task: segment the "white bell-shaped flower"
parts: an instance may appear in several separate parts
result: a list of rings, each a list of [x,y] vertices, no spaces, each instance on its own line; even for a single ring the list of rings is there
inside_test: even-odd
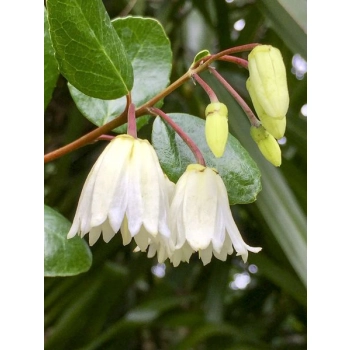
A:
[[[170,245],[166,243],[170,235],[168,220],[170,186],[161,168],[155,150],[147,140],[136,139],[128,135],[119,135],[112,140],[99,157],[89,174],[83,188],[74,220],[67,237],[72,238],[77,234],[82,237],[89,233],[89,244],[93,245],[98,239],[102,233],[103,241],[108,242],[120,229],[124,245],[129,244],[133,237],[140,250],[145,251],[151,241],[161,242],[165,248],[169,249]]]
[[[175,267],[182,261],[188,261],[193,252],[199,252],[199,256],[203,263],[205,265],[211,261],[212,255],[221,260],[225,261],[230,254],[235,250],[238,255],[242,256],[243,261],[246,262],[248,257],[248,251],[254,252],[258,252],[262,249],[258,247],[251,247],[244,242],[231,214],[226,188],[219,174],[214,169],[208,168],[198,164],[192,164],[188,166],[186,171],[177,182],[174,195],[170,209],[170,229],[175,251],[168,257]]]

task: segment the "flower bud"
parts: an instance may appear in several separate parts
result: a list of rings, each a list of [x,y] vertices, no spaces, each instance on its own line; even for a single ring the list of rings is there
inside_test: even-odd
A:
[[[254,48],[248,56],[248,65],[250,80],[255,92],[257,101],[260,105],[265,114],[271,117],[280,119],[286,116],[289,104],[289,97],[286,76],[286,71],[282,56],[278,49],[269,45],[259,45]]]
[[[282,161],[281,158],[281,151],[279,145],[274,137],[268,132],[267,132],[263,126],[258,127],[252,126],[250,130],[250,133],[252,137],[257,144],[261,152],[266,159],[275,166],[278,167],[280,166]]]
[[[209,147],[217,159],[223,155],[227,141],[228,135],[228,112],[227,108],[223,103],[215,102],[208,105],[205,111],[206,120],[205,129],[206,140]]]
[[[252,100],[255,110],[261,122],[264,127],[271,135],[277,139],[283,138],[285,132],[286,126],[286,117],[278,118],[271,117],[265,113],[257,98],[254,88],[252,85],[250,78],[247,79],[246,86]]]

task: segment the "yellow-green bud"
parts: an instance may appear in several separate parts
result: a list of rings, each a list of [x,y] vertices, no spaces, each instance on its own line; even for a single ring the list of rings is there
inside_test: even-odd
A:
[[[282,56],[278,49],[269,45],[259,45],[252,50],[248,56],[248,66],[251,83],[255,91],[257,101],[267,116],[275,118],[282,118],[286,116],[289,104],[289,98],[286,75],[286,71]]]
[[[258,101],[255,91],[251,83],[250,77],[245,84],[252,100],[255,110],[261,122],[264,127],[271,135],[277,139],[282,138],[285,132],[286,126],[286,117],[278,118],[271,117],[267,115]]]
[[[205,129],[206,140],[209,147],[215,156],[215,157],[220,158],[223,154],[225,150],[226,145],[228,136],[228,112],[227,108],[223,103],[215,102],[208,105],[205,111],[206,120]]]
[[[252,126],[250,130],[250,134],[258,146],[260,151],[267,160],[275,166],[278,167],[280,166],[282,161],[281,158],[281,152],[280,147],[275,138],[274,138],[262,125],[258,127]]]

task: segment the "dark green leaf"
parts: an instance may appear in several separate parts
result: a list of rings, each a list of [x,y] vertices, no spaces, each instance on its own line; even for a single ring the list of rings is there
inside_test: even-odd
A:
[[[306,306],[307,298],[306,289],[302,282],[292,275],[288,270],[281,267],[273,261],[266,256],[262,251],[258,254],[251,254],[249,257],[249,261],[259,267],[259,272],[278,286],[285,290],[285,292],[289,294],[293,297],[302,305]]]
[[[125,316],[126,320],[138,323],[146,323],[154,321],[158,317],[163,313],[173,308],[179,308],[183,304],[187,303],[194,298],[190,296],[170,297],[168,296],[162,299],[158,298],[155,300],[151,300],[139,305],[132,310],[129,311]]]
[[[199,345],[204,342],[209,338],[217,336],[222,337],[233,337],[237,338],[241,337],[239,330],[232,326],[227,324],[205,324],[198,327],[192,332],[182,341],[176,345],[176,350],[181,350],[194,349]]]
[[[47,0],[48,17],[52,42],[61,72],[71,84],[87,95],[103,99],[114,99],[125,95],[131,90],[133,83],[133,71],[123,46],[115,31],[101,0]]]
[[[92,263],[92,256],[89,248],[85,241],[78,237],[67,240],[67,234],[72,224],[60,214],[51,208],[45,205],[44,207],[45,219],[44,225],[45,233],[45,244],[44,269],[46,277],[65,276],[72,276],[87,271],[90,267]]]
[[[154,19],[133,17],[115,19],[112,23],[124,46],[134,71],[134,86],[131,93],[133,103],[138,107],[145,103],[160,92],[168,85],[171,68],[172,54],[169,41],[160,23]],[[77,106],[84,116],[97,126],[100,126],[110,121],[124,111],[126,104],[126,99],[125,97],[114,100],[102,100],[90,97],[85,95],[74,87],[69,85],[70,92]],[[142,119],[138,118],[138,127],[148,122],[149,117],[142,117]],[[125,132],[125,128],[117,128],[115,131],[120,133]]]
[[[44,6],[44,108],[45,110],[51,99],[52,94],[54,89],[56,85],[57,79],[59,75],[58,64],[55,58],[50,35],[46,9]]]
[[[197,145],[201,151],[205,159],[207,166],[216,168],[221,176],[227,188],[230,204],[245,204],[255,201],[257,196],[261,189],[260,172],[257,166],[248,153],[241,145],[238,140],[229,134],[225,152],[222,158],[215,158],[208,146],[205,139],[205,121],[192,115],[177,113],[168,114],[189,136]],[[195,157],[183,140],[176,134],[170,126],[157,117],[153,125],[152,138],[152,142],[157,153],[162,167],[167,175],[173,182],[177,182],[179,178],[184,172],[189,164],[196,163]]]

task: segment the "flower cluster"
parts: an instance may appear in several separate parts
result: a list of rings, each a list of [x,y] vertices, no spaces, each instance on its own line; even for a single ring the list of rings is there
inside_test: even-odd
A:
[[[131,102],[128,109],[128,134],[115,137],[101,154],[88,176],[81,194],[77,211],[67,238],[89,234],[89,244],[93,245],[101,235],[106,243],[120,230],[124,246],[134,239],[137,251],[147,251],[149,257],[157,256],[159,263],[169,259],[174,266],[178,266],[182,261],[188,262],[193,253],[197,252],[204,265],[208,264],[213,256],[223,261],[235,251],[246,263],[248,256],[248,251],[256,253],[260,251],[261,247],[251,247],[244,242],[232,216],[225,184],[216,170],[205,166],[204,158],[198,148],[178,126],[162,111],[154,107],[147,109],[152,114],[161,116],[186,142],[194,154],[198,163],[189,165],[176,184],[172,183],[162,171],[157,155],[152,145],[146,140],[138,139],[135,121],[135,107]],[[283,137],[286,126],[286,118],[289,102],[285,68],[280,50],[268,45],[258,45],[249,53],[247,65],[249,72],[247,87],[259,120],[255,116],[235,90],[212,68],[211,73],[219,79],[245,111],[251,123],[250,133],[265,158],[275,166],[281,166],[281,152],[276,139]],[[228,138],[228,111],[226,106],[220,102],[212,89],[194,72],[192,76],[206,91],[211,101],[205,111],[205,135],[207,143],[214,156],[220,159],[224,154]],[[228,56],[228,60],[236,59]]]
[[[286,115],[289,104],[289,96],[286,75],[286,71],[282,56],[278,49],[269,45],[259,45],[252,50],[248,57],[248,61],[249,77],[246,83],[246,86],[252,100],[254,107],[262,125],[251,127],[251,135],[266,159],[276,166],[281,166],[281,152],[278,144],[276,140],[282,138],[285,132],[286,126]]]
[[[89,233],[89,244],[93,245],[101,235],[106,243],[120,230],[124,246],[130,243],[133,237],[137,246],[136,250],[145,251],[148,247],[148,256],[151,257],[157,254],[158,261],[163,263],[168,257],[175,267],[182,261],[188,261],[194,252],[198,252],[203,264],[210,263],[212,255],[223,261],[235,250],[247,262],[248,251],[257,252],[262,248],[252,248],[244,242],[233,219],[230,209],[226,188],[220,176],[216,170],[197,164],[190,164],[175,186],[163,173],[155,151],[149,142],[126,135],[119,135],[113,139],[99,157],[88,176],[82,191],[77,211],[67,238],[72,238],[77,234],[82,237]]]

